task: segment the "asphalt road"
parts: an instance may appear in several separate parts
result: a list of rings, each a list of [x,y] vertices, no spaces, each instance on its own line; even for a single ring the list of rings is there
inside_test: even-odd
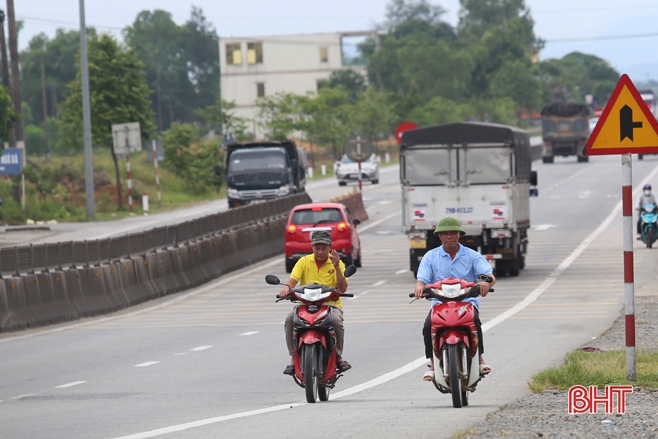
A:
[[[349,290],[357,296],[345,302],[346,339],[344,356],[354,367],[341,378],[328,403],[304,404],[303,390],[281,373],[287,361],[282,322],[291,305],[273,301],[278,288],[264,284],[265,273],[285,277],[283,257],[273,258],[219,279],[205,286],[106,317],[0,337],[0,438],[147,438],[288,438],[309,437],[446,438],[484,419],[487,414],[527,392],[527,381],[534,372],[559,363],[568,351],[582,345],[608,327],[623,308],[623,291],[620,196],[621,192],[621,159],[617,156],[591,158],[590,163],[576,163],[575,158],[557,159],[555,165],[533,164],[539,175],[539,197],[531,201],[532,228],[526,267],[517,278],[499,278],[495,292],[482,300],[481,315],[485,331],[485,358],[494,371],[480,383],[467,408],[453,410],[449,395],[443,395],[421,379],[424,369],[421,326],[430,304],[422,302],[407,303],[415,281],[408,269],[408,243],[400,231],[400,189],[395,168],[382,173],[379,186],[364,186],[364,196],[371,219],[359,227],[364,250],[363,267],[351,278]],[[640,289],[657,267],[655,250],[648,250],[635,242],[636,286]],[[635,188],[657,179],[658,159],[651,156],[633,164]],[[345,190],[328,181],[326,186],[308,189],[318,202]]]

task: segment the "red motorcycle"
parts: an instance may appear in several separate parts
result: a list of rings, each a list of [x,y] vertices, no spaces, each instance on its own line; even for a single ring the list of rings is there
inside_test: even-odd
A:
[[[478,349],[479,342],[475,320],[475,309],[472,303],[463,301],[467,298],[479,296],[480,290],[479,281],[492,282],[492,278],[481,274],[477,282],[473,282],[452,278],[445,279],[436,283],[427,285],[423,293],[423,297],[429,300],[436,299],[443,303],[433,305],[431,312],[431,325],[432,349],[434,354],[435,376],[433,383],[440,392],[452,395],[453,407],[458,408],[468,405],[468,392],[475,392],[477,383],[483,378],[479,372]],[[412,292],[408,297],[415,297]],[[495,291],[491,287],[490,292]]]
[[[285,298],[278,298],[277,302],[284,300],[302,303],[295,310],[293,321],[293,342],[296,347],[293,357],[295,368],[293,378],[298,385],[305,389],[307,402],[328,401],[331,389],[335,387],[336,382],[342,375],[336,371],[336,336],[333,325],[333,316],[326,302],[336,300],[340,297],[354,297],[351,293],[340,293],[338,289],[318,284],[309,284],[290,289],[291,295]],[[265,279],[267,284],[276,285],[281,285],[279,278],[273,275],[267,275]],[[356,272],[356,267],[350,265],[345,270],[345,277],[349,277]]]

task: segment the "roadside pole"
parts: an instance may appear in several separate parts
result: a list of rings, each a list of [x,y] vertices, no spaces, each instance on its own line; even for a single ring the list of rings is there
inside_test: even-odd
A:
[[[160,186],[159,173],[158,160],[156,148],[156,140],[152,140],[152,146],[154,163],[155,173],[156,183],[158,202],[158,207],[161,207],[161,197]]]
[[[625,314],[626,356],[626,372],[628,381],[636,381],[635,325],[634,306],[634,269],[633,246],[633,213],[632,190],[632,158],[631,154],[622,154],[622,188],[623,242],[624,280]]]
[[[132,212],[133,210],[132,183],[131,178],[130,153],[130,147],[128,138],[129,138],[128,131],[129,133],[129,129],[126,125],[125,129],[126,133],[125,141],[126,143],[126,159],[127,179],[128,197],[129,207],[129,211]]]

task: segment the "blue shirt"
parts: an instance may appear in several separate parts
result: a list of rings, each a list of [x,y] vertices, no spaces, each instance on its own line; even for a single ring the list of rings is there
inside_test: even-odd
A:
[[[453,260],[444,249],[443,245],[428,252],[422,258],[417,274],[417,279],[427,284],[432,284],[441,280],[449,278],[455,278],[470,281],[476,281],[479,274],[491,275],[493,270],[491,266],[481,254],[458,243],[459,249]],[[480,298],[478,297],[465,299],[465,301],[473,303],[475,307],[479,308]],[[432,299],[432,305],[440,303],[437,299]]]

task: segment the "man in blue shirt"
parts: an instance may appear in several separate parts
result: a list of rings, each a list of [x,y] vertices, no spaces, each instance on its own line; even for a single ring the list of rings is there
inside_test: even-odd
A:
[[[496,282],[491,266],[482,255],[475,251],[459,244],[459,237],[464,235],[465,231],[457,219],[450,217],[446,217],[440,220],[434,232],[441,240],[443,245],[426,253],[421,261],[417,274],[417,282],[415,288],[415,299],[420,299],[426,285],[434,283],[447,278],[455,278],[472,281],[476,280],[481,273],[493,277],[493,283],[480,282],[480,295],[485,298],[490,289]],[[483,337],[479,315],[479,297],[465,299],[465,301],[473,303],[475,310],[475,323],[478,330],[480,374],[484,375],[491,372],[491,368],[486,364],[483,358]],[[427,381],[434,381],[434,368],[431,335],[431,311],[424,324],[423,331],[426,357],[431,360],[430,370],[422,378]],[[441,302],[433,298],[432,306]]]

